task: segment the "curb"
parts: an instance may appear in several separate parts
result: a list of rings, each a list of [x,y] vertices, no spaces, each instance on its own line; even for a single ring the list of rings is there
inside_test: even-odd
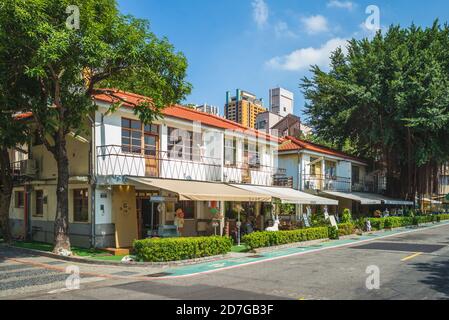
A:
[[[46,257],[54,259],[61,260],[69,262],[74,262],[83,264],[96,265],[112,266],[129,267],[170,267],[185,266],[192,265],[200,263],[212,262],[229,258],[231,258],[230,254],[221,255],[201,258],[178,261],[166,262],[129,262],[127,263],[111,261],[97,260],[85,258],[72,257],[68,257],[60,256],[50,252],[41,251],[32,249],[24,248],[17,247],[9,245],[5,245],[5,246],[22,252],[34,254],[38,256]]]

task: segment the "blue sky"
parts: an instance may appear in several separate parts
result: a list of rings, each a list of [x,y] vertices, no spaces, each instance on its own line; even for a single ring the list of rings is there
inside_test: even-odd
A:
[[[365,22],[369,16],[366,12],[368,5],[376,5],[380,11],[380,24],[382,29],[392,24],[408,26],[413,22],[420,26],[429,26],[438,17],[443,23],[449,20],[449,0],[409,1],[403,0],[361,1],[339,0],[118,0],[121,12],[150,20],[152,31],[159,36],[166,36],[177,49],[185,54],[189,62],[188,80],[193,86],[192,94],[186,99],[186,103],[207,103],[219,106],[222,112],[225,101],[225,93],[240,88],[252,92],[265,100],[265,105],[268,106],[268,91],[270,87],[281,86],[295,92],[295,114],[302,115],[304,99],[299,88],[300,79],[309,74],[307,65],[318,64],[325,68],[328,62],[328,55],[334,48],[345,43],[346,39],[370,36],[373,32],[366,29]]]

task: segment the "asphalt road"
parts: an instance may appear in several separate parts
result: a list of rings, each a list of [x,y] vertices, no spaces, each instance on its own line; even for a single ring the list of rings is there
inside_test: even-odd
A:
[[[0,298],[7,299],[188,299],[209,300],[225,299],[232,300],[275,299],[318,299],[370,300],[385,299],[393,300],[428,299],[449,299],[449,225],[421,231],[342,248],[336,248],[300,256],[296,256],[207,274],[178,279],[164,280],[134,281],[119,279],[110,279],[92,276],[82,278],[80,289],[66,292],[59,290],[67,277],[65,273],[7,260],[0,261]],[[367,267],[377,267],[379,272],[379,289],[367,289]],[[368,283],[376,284],[375,280]]]

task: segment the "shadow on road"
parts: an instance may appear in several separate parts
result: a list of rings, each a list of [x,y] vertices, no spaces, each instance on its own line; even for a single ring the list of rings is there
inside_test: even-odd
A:
[[[208,300],[279,300],[287,299],[277,296],[257,293],[235,289],[215,286],[205,285],[181,286],[164,283],[133,282],[135,283],[130,283],[113,286],[113,287],[137,292],[150,294],[158,296],[164,299],[199,300],[205,299]]]
[[[433,261],[429,263],[418,263],[411,265],[419,271],[428,275],[422,280],[420,282],[429,286],[434,290],[439,292],[443,294],[449,298],[449,260],[442,260],[438,261]]]

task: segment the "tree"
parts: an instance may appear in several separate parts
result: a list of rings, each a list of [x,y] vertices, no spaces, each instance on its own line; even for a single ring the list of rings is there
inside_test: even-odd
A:
[[[119,14],[115,0],[1,0],[0,13],[2,23],[0,27],[5,31],[6,36],[14,39],[23,51],[31,58],[25,72],[27,79],[34,81],[39,90],[28,95],[27,109],[32,111],[42,141],[57,162],[57,205],[55,223],[55,253],[62,249],[70,249],[70,242],[68,234],[68,188],[69,177],[66,141],[68,133],[80,133],[80,125],[87,116],[97,109],[92,100],[92,95],[101,92],[109,95],[111,91],[99,89],[105,85],[115,85],[117,89],[131,89],[137,93],[147,94],[152,99],[143,99],[133,108],[144,123],[149,123],[159,116],[162,108],[183,99],[190,90],[190,85],[185,82],[187,63],[183,55],[175,52],[166,39],[160,40],[151,32],[147,21]],[[117,106],[125,101],[117,101]]]
[[[388,193],[393,196],[404,196],[414,201],[416,195],[432,194],[437,191],[438,167],[449,158],[449,108],[449,54],[446,49],[449,44],[449,29],[448,25],[440,26],[437,20],[431,28],[423,29],[413,26],[405,30],[397,26],[392,26],[384,36],[380,32],[371,40],[365,39],[348,41],[347,55],[339,48],[332,54],[330,71],[326,72],[316,66],[312,67],[312,77],[303,79],[301,86],[308,101],[306,112],[319,137],[342,148],[348,141],[355,155],[374,159],[378,165],[387,169]]]
[[[6,36],[8,31],[0,27],[0,37],[2,45],[0,48],[0,227],[3,237],[6,242],[10,242],[12,239],[9,222],[9,211],[12,195],[13,185],[12,166],[9,152],[16,149],[18,145],[22,145],[26,143],[29,130],[26,124],[16,119],[16,114],[23,112],[23,106],[26,105],[26,95],[32,92],[37,88],[25,75],[26,62],[30,58],[20,48],[11,37]],[[0,16],[0,21],[3,21],[3,16]]]

